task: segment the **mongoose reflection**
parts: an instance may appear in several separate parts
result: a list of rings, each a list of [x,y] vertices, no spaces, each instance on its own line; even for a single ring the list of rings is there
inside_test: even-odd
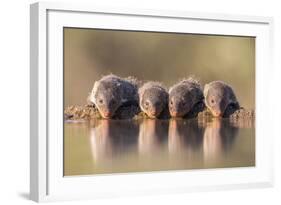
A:
[[[139,134],[138,143],[139,153],[143,155],[148,155],[151,160],[156,159],[151,156],[154,156],[159,157],[159,152],[165,150],[165,145],[167,141],[169,121],[164,120],[144,119],[143,119],[140,125],[140,130]]]
[[[226,157],[225,153],[230,152],[233,146],[235,140],[238,134],[239,129],[232,124],[228,119],[225,119],[213,118],[211,122],[206,123],[206,128],[204,134],[203,143],[204,157],[206,162],[210,161],[215,163],[218,159],[222,159]]]
[[[198,150],[199,150],[202,145],[204,132],[204,128],[203,127],[199,125],[197,121],[192,121],[180,119],[171,119],[169,125],[169,136],[168,140],[169,144],[169,152],[172,153],[176,153],[180,154],[182,150],[183,151],[190,150],[188,151],[194,152]]]
[[[213,116],[218,117],[227,117],[240,107],[236,97],[233,90],[230,86],[225,83],[221,81],[214,81],[210,83],[205,85],[204,90],[205,104],[211,112]]]
[[[151,118],[155,118],[159,117],[162,112],[167,108],[168,102],[168,93],[166,89],[161,83],[155,82],[146,82],[139,90],[139,104],[141,109],[147,116]]]
[[[194,80],[193,78],[189,78],[181,81],[170,88],[169,93],[169,107],[170,115],[173,117],[184,117],[191,113],[200,105],[201,109],[197,111],[202,111],[204,107],[204,99],[203,92],[200,85],[198,81]],[[193,116],[196,117],[197,115]]]
[[[106,164],[108,161],[111,165],[113,159],[125,157],[126,159],[126,154],[137,146],[137,143],[139,131],[139,124],[133,121],[121,120],[100,119],[100,120],[92,122],[93,123],[90,132],[91,149],[93,158],[96,164]],[[113,168],[110,165],[109,169]]]
[[[98,81],[95,82],[91,93],[88,99],[91,102],[96,106],[100,113],[103,118],[112,118],[115,114],[118,109],[123,105],[138,104],[138,87],[136,81],[133,79],[124,79],[114,75],[110,74],[103,77]]]

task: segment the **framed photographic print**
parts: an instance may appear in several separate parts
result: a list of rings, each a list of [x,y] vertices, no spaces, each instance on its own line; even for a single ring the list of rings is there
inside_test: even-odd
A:
[[[270,123],[272,119],[270,96],[272,68],[272,17],[245,16],[179,11],[166,11],[113,8],[98,8],[93,5],[50,3],[36,3],[31,5],[31,30],[30,34],[31,54],[31,114],[30,159],[31,163],[30,180],[30,198],[35,201],[69,200],[76,199],[211,190],[273,186],[273,168],[272,153],[273,135]]]

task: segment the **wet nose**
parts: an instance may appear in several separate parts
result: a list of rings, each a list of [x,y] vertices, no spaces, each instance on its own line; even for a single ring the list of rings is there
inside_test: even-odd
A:
[[[174,111],[170,111],[171,116],[174,117],[176,117],[180,114],[178,112]]]
[[[215,117],[222,117],[222,114],[224,114],[220,111],[214,111],[213,114]]]
[[[150,114],[150,116],[155,117],[159,114],[158,113],[157,109],[152,108],[149,112]]]
[[[176,117],[178,114],[178,112],[174,107],[170,106],[169,109],[170,114],[172,117]]]
[[[103,112],[104,117],[107,118],[111,117],[111,113],[107,111],[105,112]]]
[[[156,108],[158,107],[151,107],[150,110],[151,113],[156,114],[158,109]]]

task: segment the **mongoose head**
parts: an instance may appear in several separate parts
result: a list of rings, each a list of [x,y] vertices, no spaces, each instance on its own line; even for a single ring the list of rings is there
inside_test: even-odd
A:
[[[168,94],[165,89],[162,88],[157,86],[151,86],[143,91],[141,94],[140,99],[140,106],[143,112],[144,112],[151,118],[157,118],[167,106],[168,100]]]
[[[188,90],[184,84],[181,84],[177,86],[171,89],[170,88],[169,97],[169,110],[172,117],[182,117],[184,116],[192,109],[193,105],[193,94]]]
[[[110,118],[115,115],[116,110],[120,107],[122,103],[121,94],[120,95],[121,91],[120,86],[122,85],[119,83],[108,81],[96,81],[90,95],[90,101],[93,102],[98,109],[103,118]]]
[[[223,117],[224,114],[226,110],[229,105],[238,105],[238,103],[231,87],[225,83],[221,81],[214,81],[210,83],[205,85],[204,90],[205,103],[211,112],[213,116],[218,117]]]

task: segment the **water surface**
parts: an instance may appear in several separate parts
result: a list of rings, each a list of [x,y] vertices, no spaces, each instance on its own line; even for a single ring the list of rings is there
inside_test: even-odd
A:
[[[226,119],[214,119],[204,122],[200,122],[196,119],[192,120],[173,119],[169,120],[156,120],[152,119],[134,120],[104,120],[102,119],[89,122],[66,122],[64,133],[64,175],[84,175],[113,173],[140,172],[195,169],[236,167],[255,166],[255,131],[253,123],[233,123]]]

